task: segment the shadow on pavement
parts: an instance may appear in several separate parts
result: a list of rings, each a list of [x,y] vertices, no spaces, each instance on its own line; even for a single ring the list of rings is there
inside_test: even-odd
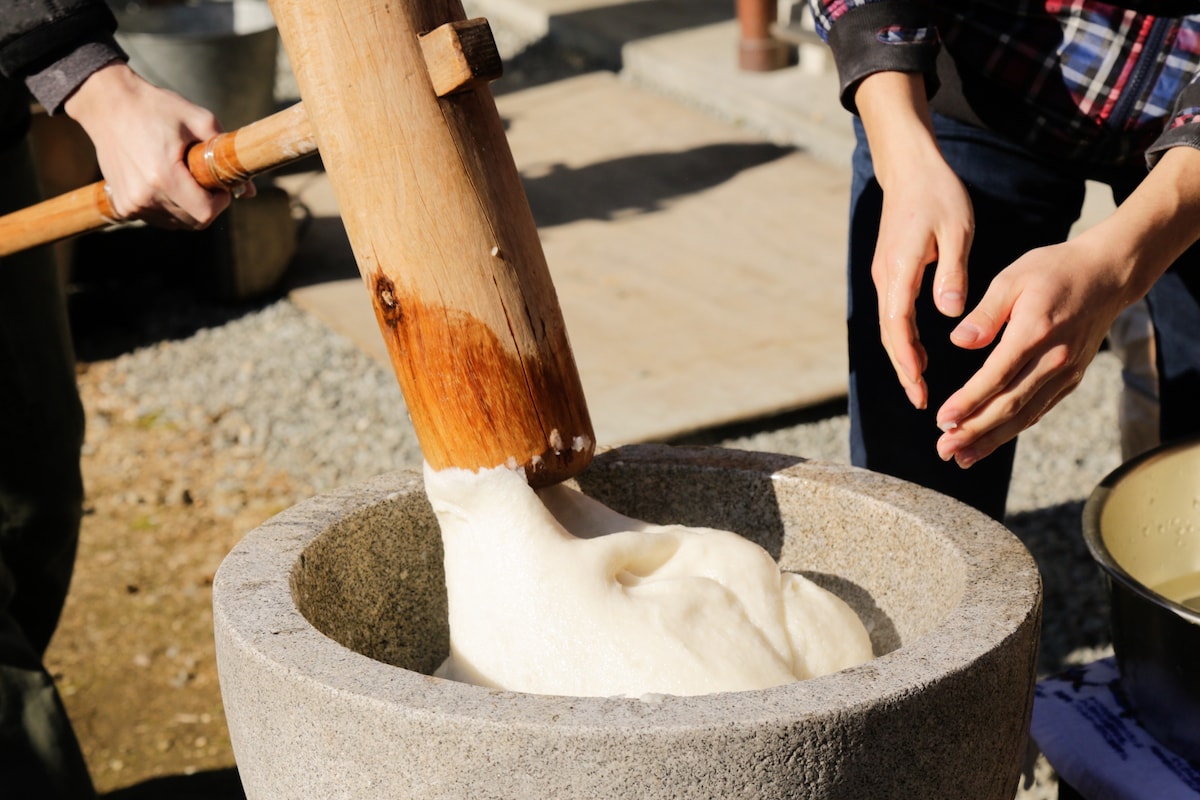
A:
[[[796,151],[792,147],[756,142],[732,142],[704,146],[676,152],[658,152],[615,158],[579,167],[570,167],[559,164],[522,170],[522,183],[539,230],[586,219],[607,220],[661,210],[673,200],[713,188],[746,171],[785,157]],[[304,215],[299,227],[297,253],[278,287],[282,291],[360,276],[340,217]]]
[[[169,776],[150,780],[102,795],[100,800],[246,800],[236,768],[231,768],[202,772],[191,775]]]
[[[640,0],[636,2],[621,2],[557,14],[548,14],[546,35],[528,44],[523,50],[505,58],[503,77],[492,84],[492,91],[498,95],[540,85],[587,71],[598,69],[619,72],[622,66],[622,48],[630,42],[732,20],[736,14],[734,4],[726,0]],[[492,24],[503,27],[503,20],[491,19]]]
[[[550,39],[564,45],[586,45],[585,50],[600,55],[619,69],[622,46],[630,42],[703,26],[729,21],[735,17],[735,5],[727,0],[641,0],[637,2],[623,2],[550,16],[549,23]]]
[[[707,145],[682,151],[649,153],[611,159],[575,168],[554,164],[540,174],[522,170],[523,183],[538,227],[545,228],[585,219],[607,220],[630,214],[648,213],[663,208],[671,200],[710,189],[731,179],[742,172],[777,160],[794,152],[794,148],[759,142],[734,142]]]

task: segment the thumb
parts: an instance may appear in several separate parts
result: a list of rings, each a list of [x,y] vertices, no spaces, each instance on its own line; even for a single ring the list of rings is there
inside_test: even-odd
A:
[[[992,282],[984,296],[979,303],[955,328],[950,335],[951,342],[958,347],[970,350],[986,347],[993,342],[1010,316],[1016,297],[1006,289],[1006,282],[997,280]]]

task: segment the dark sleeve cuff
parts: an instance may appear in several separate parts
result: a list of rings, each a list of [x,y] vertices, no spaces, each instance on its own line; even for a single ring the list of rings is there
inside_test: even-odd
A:
[[[853,8],[840,17],[830,30],[828,39],[839,75],[841,104],[849,111],[857,113],[854,96],[860,82],[875,72],[894,71],[924,75],[927,95],[932,96],[938,87],[935,64],[939,47],[938,33],[925,6],[919,4],[896,2],[878,2]]]
[[[1174,111],[1164,131],[1147,150],[1146,155],[1147,166],[1153,168],[1166,150],[1178,146],[1187,146],[1200,149],[1200,84],[1192,83],[1181,93],[1176,102]]]
[[[27,76],[25,82],[30,92],[49,114],[60,113],[63,104],[78,87],[93,73],[112,62],[126,60],[127,56],[112,39],[107,41],[93,42],[83,45],[68,55],[45,68]]]
[[[66,13],[51,21],[27,24],[24,32],[5,42],[0,49],[0,73],[15,78],[23,78],[32,73],[42,70],[88,42],[110,40],[117,27],[115,16],[103,1],[85,4],[74,4]],[[36,10],[36,4],[28,4]]]

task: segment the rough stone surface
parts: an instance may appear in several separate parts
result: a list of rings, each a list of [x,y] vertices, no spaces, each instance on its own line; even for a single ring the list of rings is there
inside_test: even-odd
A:
[[[228,722],[247,798],[760,798],[1013,797],[1024,752],[1041,614],[1041,583],[1034,560],[1011,532],[974,511],[925,490],[847,466],[737,450],[648,445],[602,453],[578,481],[581,488],[617,510],[656,522],[675,521],[729,528],[759,541],[787,568],[814,576],[854,606],[871,630],[878,658],[852,670],[762,691],[645,700],[543,696],[499,691],[432,678],[428,674],[447,653],[445,598],[437,527],[416,471],[389,474],[304,501],[250,533],[225,559],[213,582],[217,658]]]

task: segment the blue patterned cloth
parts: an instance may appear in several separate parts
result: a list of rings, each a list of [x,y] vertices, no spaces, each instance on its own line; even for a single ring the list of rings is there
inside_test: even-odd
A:
[[[1033,739],[1061,778],[1089,800],[1195,800],[1200,797],[1200,769],[1157,742],[1141,725],[1122,687],[1115,659],[1110,657],[1065,672],[1039,682],[1036,687],[1031,730]]]

